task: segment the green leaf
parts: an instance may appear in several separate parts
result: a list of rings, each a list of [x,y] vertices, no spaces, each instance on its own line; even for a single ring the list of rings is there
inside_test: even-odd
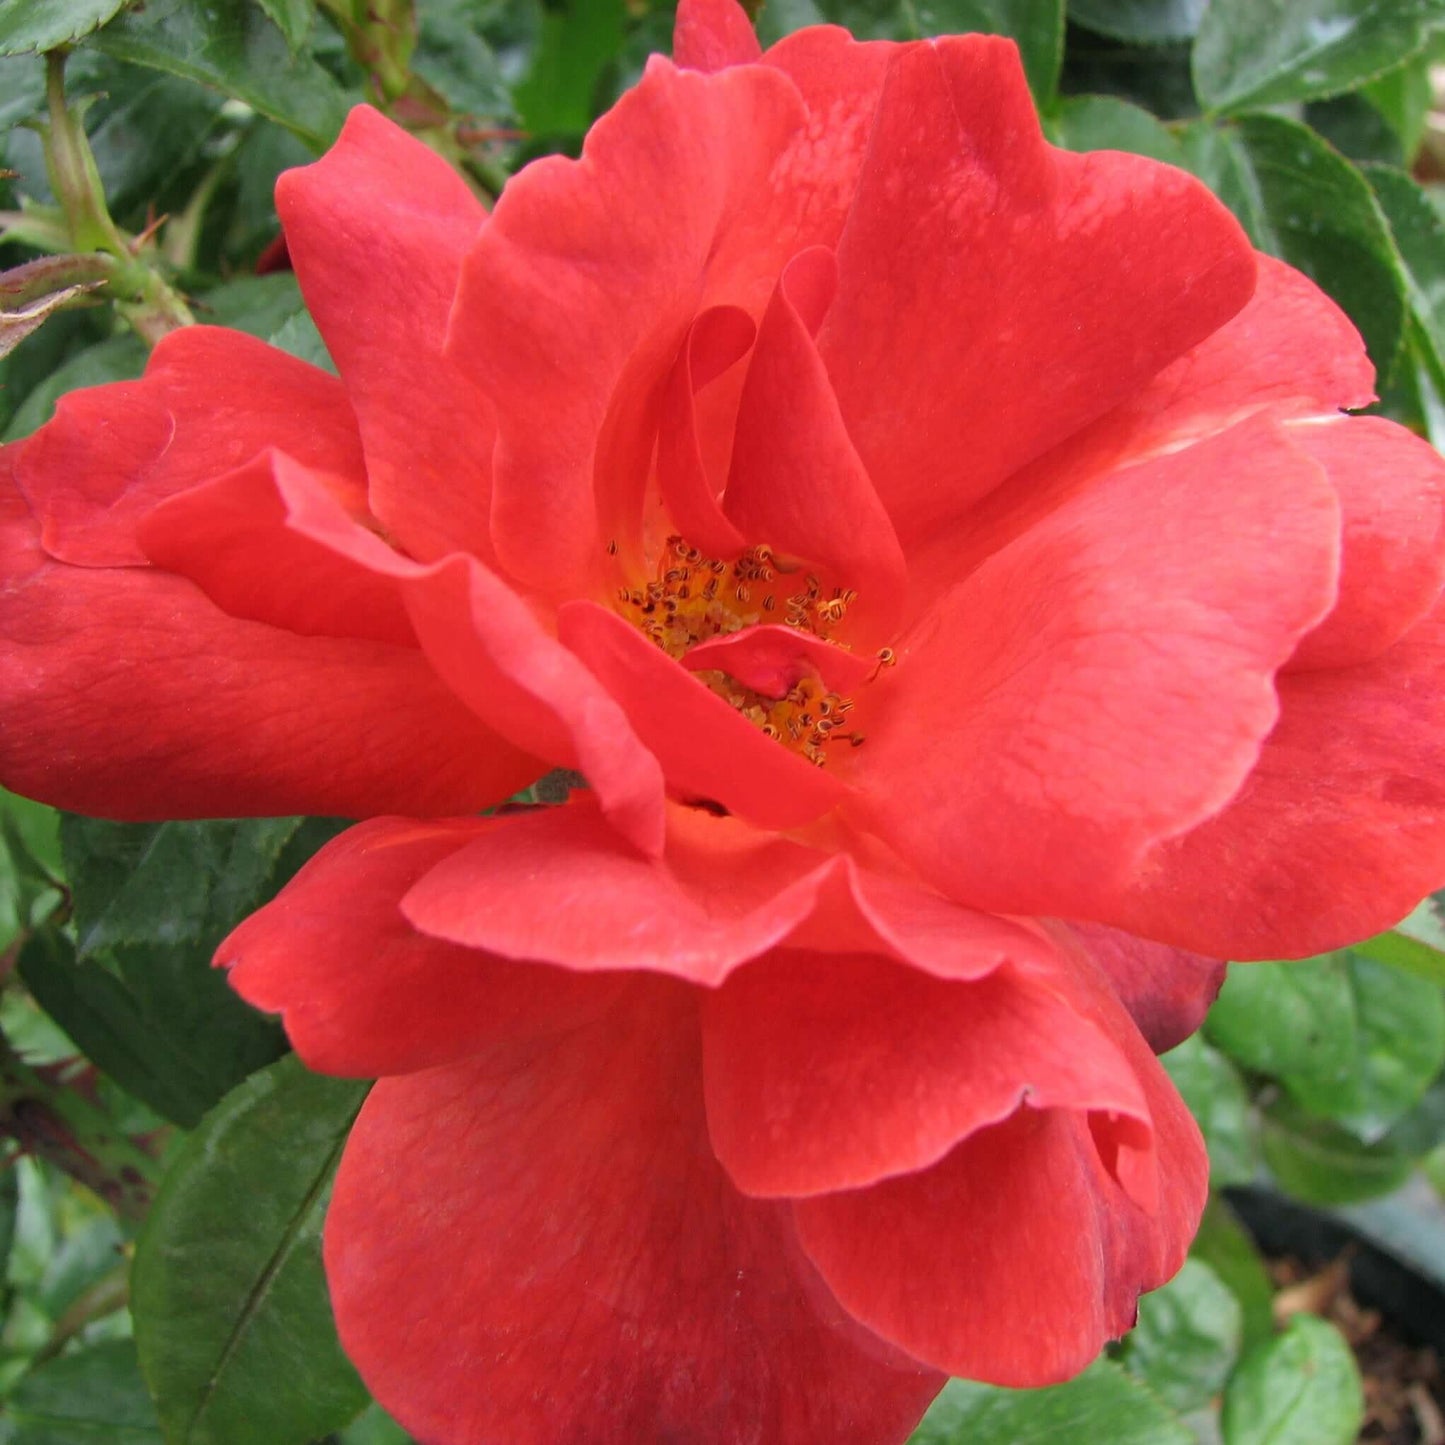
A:
[[[1410,1174],[1411,1158],[1390,1141],[1366,1144],[1333,1123],[1311,1117],[1283,1096],[1263,1112],[1261,1142],[1265,1160],[1283,1190],[1309,1203],[1328,1205],[1359,1202],[1394,1192]]]
[[[1445,450],[1445,374],[1433,344],[1416,317],[1412,316],[1407,320],[1401,351],[1391,376],[1381,386],[1381,413],[1400,422],[1423,436],[1439,450]]]
[[[300,1445],[343,1425],[362,1409],[368,1397],[336,1340],[322,1269],[319,1239],[334,1169],[368,1084],[318,1077],[290,1057],[255,1075],[232,1092],[179,1147],[138,1243],[132,1279],[132,1306],[141,1361],[171,1445]]]
[[[1424,136],[1433,99],[1430,78],[1430,58],[1427,50],[1403,65],[1362,87],[1362,96],[1378,110],[1398,138],[1406,164],[1412,164]]]
[[[1212,0],[1200,22],[1193,55],[1193,70],[1197,94],[1206,111],[1231,112],[1343,93],[1404,63],[1425,45],[1431,25],[1445,18],[1445,4],[1437,0],[1285,0]]]
[[[119,63],[87,47],[76,55],[67,69],[67,82],[74,90],[104,92],[86,115],[88,138],[104,183],[107,204],[117,220],[138,230],[161,211],[181,211],[189,199],[198,174],[213,160],[223,96],[174,77]]]
[[[376,1405],[372,1404],[353,1422],[337,1434],[339,1445],[412,1445],[411,1437]]]
[[[1430,364],[1445,375],[1445,224],[1423,191],[1406,173],[1389,166],[1371,165],[1364,168],[1364,174],[1387,221],[1403,268],[1409,308],[1431,350]]]
[[[1171,40],[1192,40],[1210,0],[1069,0],[1069,19],[1100,33],[1138,45],[1164,45]]]
[[[1069,19],[1097,32],[1136,44],[1158,44],[1194,38],[1209,0],[1069,0],[1068,11]]]
[[[62,842],[74,899],[75,949],[65,938],[46,932],[31,940],[21,958],[21,974],[39,1002],[95,1064],[158,1113],[188,1127],[235,1084],[285,1050],[278,1025],[244,1005],[210,961],[216,945],[234,925],[268,898],[339,825],[322,820],[276,819],[238,822],[120,825],[69,817],[62,823]]]
[[[1380,112],[1359,93],[1355,92],[1307,103],[1302,108],[1302,120],[1329,145],[1356,165],[1377,164],[1400,165],[1403,160],[1403,151],[1399,138]]]
[[[1316,1115],[1337,1120],[1365,1139],[1376,1138],[1416,1103],[1445,1061],[1445,1004],[1438,986],[1349,949],[1302,962],[1253,964],[1233,967],[1205,1025],[1208,1037],[1245,1068],[1276,1077],[1299,1103]]]
[[[1100,1359],[1078,1378],[1062,1385],[1033,1390],[1013,1390],[958,1380],[948,1383],[908,1445],[1056,1445],[1062,1441],[1108,1441],[1110,1445],[1194,1445],[1192,1433],[1150,1391],[1112,1361]]]
[[[289,318],[268,339],[273,346],[334,375],[338,374],[336,366],[309,312],[302,309]]]
[[[1252,1238],[1221,1195],[1211,1196],[1190,1252],[1192,1257],[1202,1260],[1229,1289],[1241,1307],[1241,1344],[1245,1350],[1274,1336],[1273,1308],[1274,1287],[1261,1256]]]
[[[1219,127],[1200,122],[1186,128],[1182,136],[1189,165],[1233,209],[1258,246],[1296,266],[1319,284],[1343,307],[1364,337],[1378,371],[1388,374],[1396,358],[1406,317],[1405,278],[1384,216],[1363,174],[1304,126],[1277,116],[1256,115]]]
[[[625,8],[622,0],[567,0],[564,4],[544,9],[540,39],[529,74],[514,88],[514,100],[525,127],[537,135],[579,134],[587,129],[597,112],[596,98],[604,69],[621,47],[624,35]]]
[[[0,0],[0,56],[35,51],[43,52],[61,45],[75,42],[106,23],[126,4],[128,0]]]
[[[185,1053],[158,1037],[138,1002],[118,977],[97,963],[77,961],[70,940],[50,929],[32,936],[20,954],[19,975],[41,1008],[63,1028],[80,1052],[129,1092],[167,1119],[189,1124],[199,1118],[214,1090],[205,1077],[193,1072]]]
[[[481,32],[489,13],[471,0],[417,0],[417,15],[419,27],[416,47],[411,58],[411,70],[434,88],[446,101],[455,113],[490,118],[510,118],[514,113],[512,99],[495,54]]]
[[[1445,1075],[1434,1080],[1417,1105],[1391,1128],[1384,1141],[1394,1148],[1412,1156],[1426,1155],[1445,1142]]]
[[[48,806],[0,789],[0,833],[16,865],[25,877],[38,884],[47,884],[61,877],[62,863],[59,839],[60,813]]]
[[[1209,1153],[1211,1183],[1215,1188],[1250,1182],[1256,1171],[1256,1148],[1247,1088],[1242,1077],[1226,1057],[1196,1033],[1160,1059],[1203,1132]]]
[[[1305,1314],[1296,1316],[1278,1338],[1250,1352],[1241,1362],[1225,1392],[1221,1419],[1226,1445],[1353,1445],[1364,1418],[1363,1388],[1353,1354],[1338,1330],[1326,1321]]]
[[[67,1234],[50,1260],[37,1292],[37,1301],[52,1318],[58,1319],[78,1299],[102,1279],[125,1267],[124,1238],[115,1217],[108,1212],[90,1220],[82,1227]]]
[[[58,398],[71,390],[117,380],[133,379],[143,372],[148,352],[144,344],[135,335],[127,333],[109,338],[84,349],[68,359],[30,391],[16,411],[4,433],[3,440],[12,441],[29,435],[51,418]]]
[[[293,52],[299,50],[305,43],[315,19],[316,9],[316,0],[255,0],[282,32]]]
[[[220,90],[294,132],[318,151],[335,139],[345,118],[349,100],[331,75],[310,54],[292,54],[284,35],[251,0],[209,0],[202,6],[190,0],[148,0],[143,8],[120,16],[96,36],[93,43],[115,59],[155,69]]]
[[[136,1364],[136,1348],[130,1340],[112,1340],[56,1358],[27,1374],[7,1403],[5,1415],[15,1428],[9,1445],[161,1445],[162,1437],[153,1407]]]
[[[282,850],[299,831],[299,818],[249,820],[241,822],[120,825],[69,815],[61,823],[61,842],[74,895],[79,956],[86,957],[117,945],[203,945],[238,921],[265,890]]]
[[[1397,927],[1396,931],[1423,942],[1439,951],[1445,951],[1445,906],[1445,890],[1441,890],[1426,897]]]
[[[1048,123],[1051,141],[1074,151],[1116,150],[1145,155],[1181,167],[1185,164],[1183,149],[1177,138],[1149,111],[1113,96],[1078,96],[1063,99]]]
[[[1127,1370],[1146,1384],[1158,1398],[1177,1412],[1186,1413],[1203,1407],[1223,1388],[1241,1348],[1242,1308],[1230,1290],[1206,1264],[1192,1257],[1172,1281],[1140,1299],[1137,1326],[1124,1340],[1119,1358]]]
[[[1354,946],[1355,952],[1376,961],[1407,972],[1436,985],[1445,985],[1445,956],[1438,949],[1399,930],[1395,930],[1372,937]]]
[[[193,307],[200,321],[210,324],[230,326],[262,339],[268,339],[303,306],[295,274],[288,271],[270,275],[241,277],[206,292],[194,300]]]

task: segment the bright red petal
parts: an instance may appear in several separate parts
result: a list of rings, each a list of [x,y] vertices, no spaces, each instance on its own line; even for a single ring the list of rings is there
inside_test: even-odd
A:
[[[456,549],[491,557],[488,526],[491,456],[495,433],[489,404],[443,353],[443,343],[464,255],[487,218],[482,206],[453,168],[431,149],[367,106],[353,110],[336,144],[316,164],[284,174],[277,185],[277,205],[302,291],[346,385],[365,447],[372,509],[394,538],[414,556],[426,561]]]
[[[861,686],[877,667],[874,661],[795,628],[773,624],[757,624],[734,633],[720,634],[689,649],[680,662],[689,671],[721,670],[741,684],[771,698],[782,698],[801,678],[817,676],[826,688],[846,694]]]
[[[849,780],[866,800],[867,821],[943,891],[978,908],[1007,913],[1099,917],[1100,896],[1133,868],[1149,844],[1193,825],[1225,804],[1246,778],[1277,715],[1273,673],[1333,603],[1340,511],[1322,472],[1265,422],[1250,421],[1217,438],[1097,480],[1000,551],[945,596],[898,645],[899,664],[883,673],[857,709],[868,744],[856,751]]]
[[[531,607],[477,559],[458,555],[425,568],[396,552],[346,512],[325,483],[280,458],[266,458],[261,466],[169,503],[145,528],[145,541],[161,558],[196,579],[218,601],[258,620],[309,632],[353,632],[419,644],[429,664],[454,693],[516,749],[586,773],[615,823],[645,850],[661,846],[663,780],[656,761],[637,739],[617,704],[567,649],[548,633]],[[314,563],[299,580],[293,569],[302,560]],[[233,536],[225,529],[243,513]]]
[[[1088,1365],[1105,1342],[1133,1326],[1137,1294],[1166,1282],[1182,1264],[1206,1198],[1208,1166],[1198,1129],[1156,1061],[1115,1007],[1095,1016],[1132,1064],[1147,1101],[1152,1126],[1157,1197],[1153,1210],[1142,1208],[1118,1182],[1125,1166],[1116,1131],[1071,1111],[1021,1109],[1006,1122],[971,1136],[935,1168],[856,1191],[803,1201],[794,1206],[804,1246],[848,1312],[910,1353],[958,1376],[1028,1388],[1066,1379]]]
[[[218,477],[274,446],[308,466],[325,471],[361,495],[363,472],[354,419],[341,384],[324,372],[239,332],[190,326],[170,334],[157,346],[143,379],[79,391],[60,399],[55,418],[27,441],[16,467],[17,480],[41,524],[42,545],[56,559],[87,566],[130,566],[147,560],[134,537],[136,522],[164,498]]]
[[[1014,476],[936,537],[918,540],[909,550],[911,603],[920,614],[958,576],[970,571],[1008,539],[1029,529],[1073,494],[1094,485],[1099,477],[1221,434],[1261,412],[1278,420],[1324,420],[1339,408],[1360,408],[1373,400],[1373,371],[1358,333],[1343,312],[1308,279],[1283,263],[1260,254],[1257,291],[1241,312],[1095,423],[1078,432]]]
[[[1151,1048],[1159,1054],[1176,1046],[1198,1028],[1223,983],[1227,966],[1224,960],[1205,957],[1096,924],[1074,922],[1053,926],[1067,945],[1081,950],[1105,975]]]
[[[224,614],[187,580],[146,568],[71,567],[47,559],[38,545],[36,525],[23,498],[0,476],[0,635],[6,650],[0,771],[5,786],[61,807],[124,819],[295,814],[460,813],[496,804],[538,772],[535,762],[502,745],[439,683],[417,651],[374,642],[305,637]]]
[[[1148,1108],[1130,1066],[1104,1033],[1079,1014],[1068,996],[1067,963],[1059,957],[1052,988],[1005,965],[976,982],[948,982],[876,956],[781,950],[736,972],[704,1004],[705,1075],[710,1133],[720,1158],[736,1185],[748,1195],[802,1197],[858,1187],[934,1165],[961,1140],[1009,1117],[1022,1104],[1126,1115],[1137,1125],[1136,1142],[1148,1139]]]
[[[553,156],[528,166],[511,182],[464,266],[448,351],[495,403],[499,420],[491,520],[496,551],[507,572],[544,589],[574,596],[602,567],[607,539],[637,534],[657,423],[656,380],[671,368],[694,316],[713,302],[747,305],[762,284],[771,287],[795,232],[776,237],[753,220],[755,210],[767,221],[774,160],[803,120],[800,99],[782,74],[763,66],[736,66],[709,76],[681,70],[654,56],[643,79],[590,131],[581,163]]]
[[[707,555],[722,558],[739,555],[748,543],[723,512],[719,500],[726,477],[712,474],[699,432],[698,394],[751,349],[757,329],[748,315],[736,307],[715,307],[695,318],[668,378],[659,417],[657,471],[659,491],[672,528]],[[640,538],[623,537],[634,565],[641,565]]]
[[[1281,717],[1244,789],[1230,807],[1198,828],[1151,851],[1129,888],[1107,904],[1110,923],[1186,948],[1234,959],[1306,956],[1338,947],[1392,926],[1445,877],[1445,750],[1438,703],[1445,687],[1445,609],[1438,603],[1434,613],[1378,658],[1355,668],[1290,674],[1280,679]]]
[[[1046,147],[1013,43],[992,37],[962,36],[901,49],[889,69],[854,199],[838,249],[840,292],[818,338],[848,429],[906,547],[983,495],[1024,464],[1101,415],[1223,324],[1248,301],[1256,278],[1252,250],[1237,223],[1200,183],[1170,167],[1118,153],[1069,154]]]
[[[1374,371],[1358,331],[1335,302],[1299,271],[1269,256],[1257,254],[1258,278],[1252,299],[1233,318],[1163,372],[1120,412],[1138,424],[1151,417],[1159,434],[1173,434],[1208,417],[1218,431],[1260,406],[1290,406],[1308,414],[1366,407],[1374,400]]]
[[[901,614],[907,572],[893,526],[850,440],[813,337],[832,300],[837,277],[833,257],[823,248],[810,248],[789,261],[761,323],[741,398],[724,511],[743,535],[768,542],[776,552],[799,557],[826,573],[831,584],[848,586],[859,594],[848,610],[848,635],[870,651],[890,636]]]
[[[760,827],[790,828],[810,822],[834,806],[843,795],[843,784],[764,734],[616,614],[586,601],[566,603],[559,614],[559,636],[623,709],[637,735],[659,762],[671,790],[687,799],[714,801]]]
[[[764,63],[785,72],[803,96],[810,120],[804,133],[794,138],[781,167],[796,197],[805,202],[806,229],[794,251],[809,243],[835,248],[854,198],[858,176],[869,147],[873,121],[887,68],[902,47],[887,41],[858,42],[840,26],[809,26],[787,35],[765,52]]]
[[[731,819],[671,805],[666,858],[646,858],[621,839],[587,797],[577,794],[565,808],[541,810],[508,818],[504,826],[488,830],[418,880],[406,897],[402,909],[414,926],[433,936],[510,958],[538,960],[584,971],[641,969],[669,973],[700,984],[715,984],[734,967],[779,942],[811,912],[831,859]]]
[[[549,1043],[500,1044],[469,1063],[377,1084],[356,1123],[337,1177],[324,1241],[331,1296],[343,1344],[377,1398],[419,1439],[534,1445],[629,1445],[656,1440],[735,1445],[836,1441],[900,1445],[941,1382],[855,1327],[835,1306],[798,1249],[786,1205],[749,1201],[735,1192],[710,1154],[703,1122],[695,1016],[689,994],[676,985],[642,984],[604,1022]],[[403,1298],[425,1300],[422,1311],[398,1311]]]
[[[674,28],[673,59],[679,67],[709,72],[760,59],[761,49],[747,14],[735,0],[680,0]]]
[[[1304,639],[1289,665],[1291,670],[1319,667],[1342,668],[1376,657],[1430,612],[1445,582],[1445,461],[1432,446],[1395,424],[1377,417],[1337,418],[1292,424],[1287,428],[1291,442],[1324,467],[1340,499],[1345,523],[1339,602],[1326,620]]]
[[[504,820],[462,820],[426,823],[400,819],[372,819],[353,828],[325,847],[270,904],[246,920],[219,946],[215,962],[230,968],[230,981],[243,998],[260,1009],[281,1014],[291,1041],[311,1069],[342,1076],[369,1077],[420,1070],[455,1061],[499,1042],[563,1034],[603,1012],[619,986],[616,980],[598,980],[590,987],[557,970],[505,961],[417,933],[403,918],[399,901],[414,881],[480,834],[508,826]]]
[[[314,533],[356,527],[330,480],[277,453],[268,451],[238,470],[165,501],[140,521],[137,537],[154,564],[192,579],[225,613],[264,622],[304,635],[362,637],[415,649],[415,633],[394,581],[382,574],[358,567],[316,539]]]
[[[614,697],[570,651],[544,628],[531,606],[476,559],[457,557],[409,578],[404,593],[418,636],[433,666],[454,692],[517,746],[531,748],[557,766],[582,771],[597,792],[612,823],[645,852],[661,851],[663,828],[663,773]]]

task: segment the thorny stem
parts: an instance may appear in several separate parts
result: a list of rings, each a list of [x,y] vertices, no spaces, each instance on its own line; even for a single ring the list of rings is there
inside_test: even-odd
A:
[[[106,1200],[124,1220],[139,1221],[150,1207],[159,1178],[158,1162],[118,1129],[111,1118],[76,1090],[24,1063],[5,1036],[0,1035],[0,1134],[14,1140],[21,1150],[46,1160]]]
[[[455,114],[446,98],[410,68],[417,40],[418,23],[415,0],[318,0],[342,33],[352,58],[366,70],[374,99],[384,111],[444,158],[487,203],[499,195],[506,180],[505,172],[483,154],[475,139],[479,132],[474,118]]]
[[[130,239],[114,223],[106,204],[103,185],[81,121],[81,111],[67,106],[64,84],[65,47],[46,53],[48,122],[44,135],[46,164],[51,184],[65,217],[71,251],[108,253],[118,263],[105,289],[134,330],[151,346],[170,330],[193,323],[194,318],[181,295],[139,254],[143,242]]]
[[[107,208],[99,174],[80,119],[80,114],[67,106],[64,84],[65,52],[62,47],[46,54],[49,124],[45,137],[45,160],[52,188],[64,211],[69,229],[72,248],[78,251],[105,251],[122,258],[130,253]]]

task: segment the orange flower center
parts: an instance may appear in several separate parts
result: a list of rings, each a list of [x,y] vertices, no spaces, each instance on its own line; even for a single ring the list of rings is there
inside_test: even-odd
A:
[[[620,587],[616,595],[617,611],[670,656],[679,659],[699,643],[761,624],[782,624],[845,647],[832,639],[856,594],[847,588],[824,589],[817,576],[779,558],[763,543],[749,548],[732,562],[707,557],[679,536],[668,537],[653,579],[636,588]],[[802,677],[781,697],[768,697],[720,670],[704,669],[693,674],[764,733],[818,766],[826,766],[828,744],[844,742],[856,748],[864,739],[848,723],[855,701],[826,688],[817,677]]]

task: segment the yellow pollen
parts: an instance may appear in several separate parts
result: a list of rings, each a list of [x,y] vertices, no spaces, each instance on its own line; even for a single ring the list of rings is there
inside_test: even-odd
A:
[[[782,586],[769,586],[782,574],[799,570],[779,560],[765,543],[751,547],[732,562],[706,557],[678,535],[667,538],[655,578],[639,586],[617,588],[616,610],[669,656],[679,659],[699,643],[765,622],[781,622],[828,642],[858,594],[850,588],[833,588],[827,595],[818,576],[806,573],[801,588],[792,578]],[[846,715],[853,710],[854,700],[831,691],[815,678],[801,678],[783,698],[769,698],[742,684],[721,670],[698,670],[694,675],[766,735],[820,767],[826,765],[825,745],[836,741],[861,746],[863,735],[848,729]]]

